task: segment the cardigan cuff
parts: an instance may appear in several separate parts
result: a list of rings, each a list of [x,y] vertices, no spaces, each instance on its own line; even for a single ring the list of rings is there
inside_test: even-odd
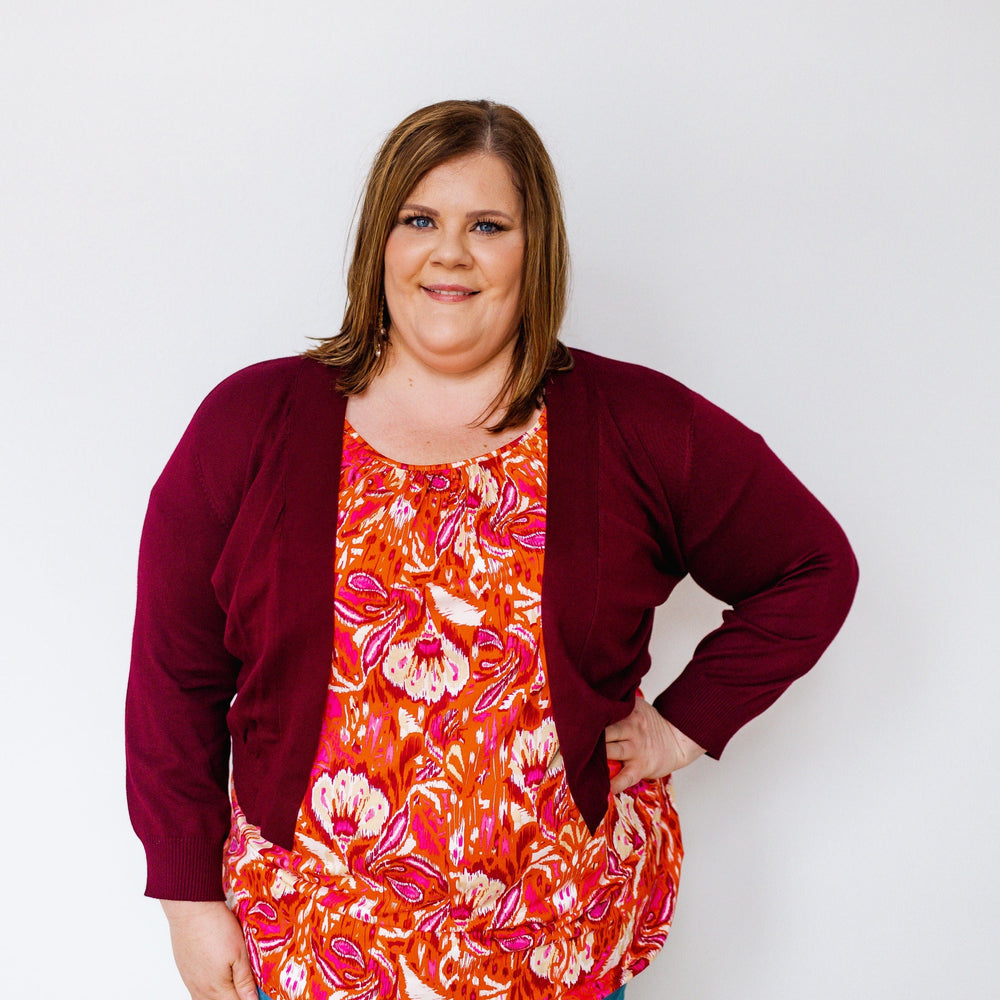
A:
[[[147,880],[145,896],[161,899],[200,901],[225,900],[222,884],[223,860],[219,842],[212,840],[185,838],[166,838],[149,841],[144,844],[147,861]]]
[[[687,737],[703,748],[709,757],[718,759],[733,735],[748,718],[740,719],[734,722],[732,718],[733,709],[731,700],[713,699],[711,690],[694,680],[681,675],[653,701],[653,706],[661,715]]]

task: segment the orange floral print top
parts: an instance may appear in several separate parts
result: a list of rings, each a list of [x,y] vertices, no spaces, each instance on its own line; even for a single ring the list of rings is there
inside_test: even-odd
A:
[[[243,927],[259,984],[275,1000],[434,1000],[440,998],[543,1000],[566,997],[600,1000],[645,967],[666,941],[683,853],[668,780],[646,781],[613,798],[602,826],[591,836],[570,795],[551,712],[540,627],[546,500],[546,430],[544,410],[530,431],[489,455],[445,466],[408,466],[388,460],[345,427],[336,545],[335,640],[324,725],[291,852],[271,844],[245,819],[236,800],[224,867],[228,899]]]

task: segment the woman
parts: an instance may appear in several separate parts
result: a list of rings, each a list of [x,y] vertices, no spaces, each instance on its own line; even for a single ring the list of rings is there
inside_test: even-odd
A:
[[[672,916],[682,850],[668,776],[706,751],[717,757],[732,734],[813,664],[839,628],[852,600],[857,568],[841,529],[753,432],[665,375],[565,348],[557,339],[565,298],[567,252],[556,178],[540,139],[517,111],[487,102],[448,101],[414,112],[388,136],[369,175],[348,282],[349,301],[341,332],[306,355],[257,365],[226,380],[205,400],[153,491],[141,548],[137,620],[127,709],[129,802],[149,862],[148,894],[164,900],[178,966],[193,998],[274,998],[615,998],[663,945]],[[686,573],[731,606],[680,676],[651,705],[640,695],[654,610]]]

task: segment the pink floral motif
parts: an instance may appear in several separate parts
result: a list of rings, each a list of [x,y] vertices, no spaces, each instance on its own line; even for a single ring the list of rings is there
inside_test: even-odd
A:
[[[335,602],[337,620],[354,627],[360,648],[360,666],[367,672],[383,660],[390,644],[407,625],[418,620],[422,610],[421,603],[411,591],[401,588],[388,588],[375,574],[364,572],[347,573],[343,586],[339,588]],[[343,667],[356,674],[357,653],[353,650],[345,650],[346,655],[341,661]],[[335,662],[334,669],[335,676],[339,671]]]
[[[544,548],[544,506],[520,494],[516,485],[509,477],[504,480],[498,506],[491,511],[484,510],[477,526],[480,543],[484,549],[497,558],[503,558],[519,547],[536,551]]]
[[[345,937],[334,937],[315,957],[316,965],[328,989],[343,991],[354,1000],[387,1000],[395,995],[397,976],[389,963],[378,953],[364,952],[355,941]]]
[[[672,920],[676,899],[676,884],[673,878],[668,875],[653,883],[643,903],[637,920],[634,941],[638,951],[653,954],[661,949],[666,940],[668,929]]]
[[[439,868],[423,858],[413,855],[409,856],[385,859],[372,867],[372,875],[382,879],[399,898],[411,906],[421,906],[435,902],[445,897],[447,892],[447,882]]]

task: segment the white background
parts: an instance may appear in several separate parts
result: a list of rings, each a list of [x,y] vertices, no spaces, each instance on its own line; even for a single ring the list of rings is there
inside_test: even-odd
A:
[[[365,169],[385,132],[414,107],[446,97],[490,97],[520,107],[546,139],[564,186],[575,271],[567,342],[670,372],[755,427],[843,523],[858,552],[863,580],[851,619],[819,667],[735,739],[721,762],[701,761],[677,779],[688,854],[674,931],[663,953],[629,990],[630,1000],[934,1000],[991,996],[998,970],[998,587],[1000,228],[1000,6],[993,0],[906,0],[419,3],[4,2],[0,4],[0,279],[3,542],[3,991],[6,997],[182,998],[158,904],[142,898],[143,860],[124,808],[122,722],[138,536],[148,490],[198,402],[219,379],[254,360],[294,353],[339,326],[347,233]],[[691,588],[680,592],[659,621],[654,693],[678,670],[719,609]]]

